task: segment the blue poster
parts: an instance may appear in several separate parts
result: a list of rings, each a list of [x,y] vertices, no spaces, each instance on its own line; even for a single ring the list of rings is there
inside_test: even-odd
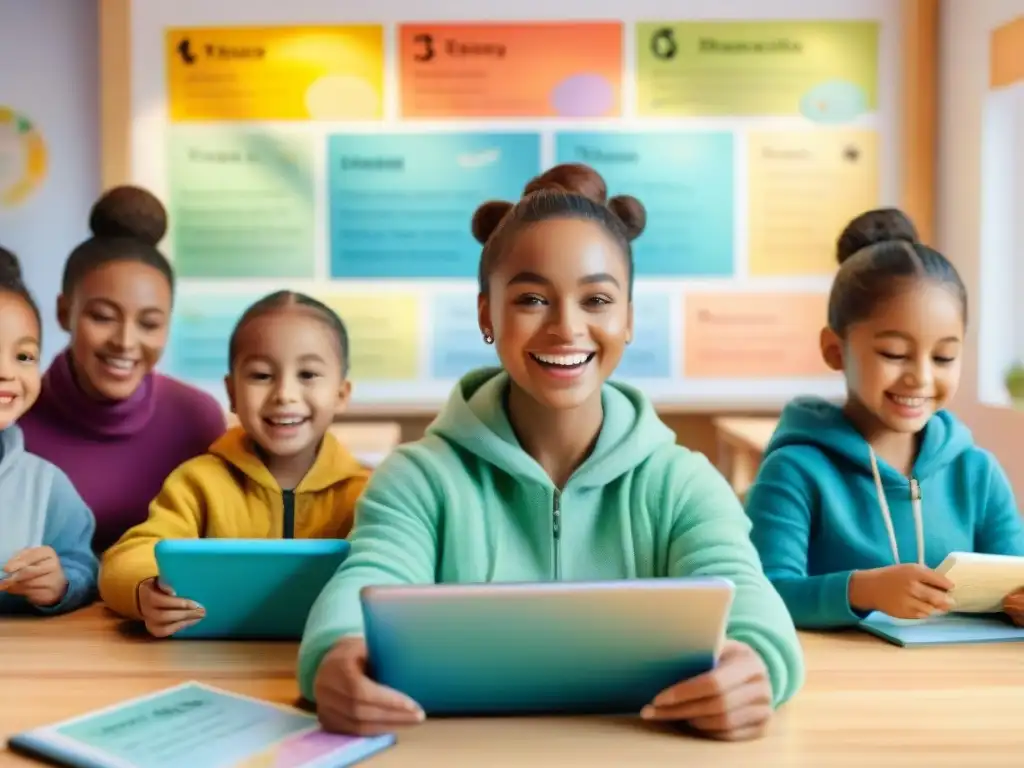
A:
[[[166,365],[167,372],[176,377],[195,383],[209,384],[221,382],[228,372],[228,356],[230,335],[242,314],[260,296],[191,293],[177,296],[173,316]]]
[[[500,365],[494,347],[484,344],[478,325],[475,291],[452,291],[438,294],[434,299],[432,330],[432,352],[431,375],[435,379],[456,380],[474,368]],[[634,292],[634,336],[613,376],[617,379],[654,379],[671,378],[672,360],[672,304],[670,294],[639,288]]]
[[[634,314],[634,329],[633,340],[626,350],[612,378],[623,380],[644,379],[671,379],[672,363],[672,302],[669,294],[635,287],[633,300]]]
[[[575,162],[589,164],[605,178],[610,195],[628,194],[640,199],[648,212],[645,232],[633,243],[637,276],[731,276],[734,270],[734,139],[730,132],[653,132],[562,132],[556,136],[556,163]]]
[[[328,174],[331,276],[335,278],[471,278],[476,274],[481,248],[471,234],[471,219],[476,208],[487,199],[518,200],[526,183],[541,171],[539,134],[533,133],[334,134],[328,138]]]
[[[444,380],[456,380],[474,368],[500,365],[493,346],[484,343],[477,319],[477,291],[451,291],[437,294],[434,298],[432,313],[432,341],[431,374],[432,378]]]

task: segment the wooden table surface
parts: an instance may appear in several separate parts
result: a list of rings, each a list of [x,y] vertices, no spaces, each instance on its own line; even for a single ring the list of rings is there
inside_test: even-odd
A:
[[[1024,644],[901,649],[860,633],[803,636],[809,678],[803,691],[779,712],[767,739],[739,744],[706,742],[653,727],[633,718],[575,718],[438,720],[399,733],[399,744],[367,762],[371,766],[475,766],[657,766],[771,768],[809,768],[922,766],[928,768],[977,768],[983,766],[1024,766]],[[156,641],[127,631],[98,605],[63,618],[0,619],[0,737],[73,716],[192,679],[234,691],[283,703],[293,702],[298,692],[293,676],[296,646],[292,643],[231,643]],[[0,766],[26,766],[34,763],[0,751]]]

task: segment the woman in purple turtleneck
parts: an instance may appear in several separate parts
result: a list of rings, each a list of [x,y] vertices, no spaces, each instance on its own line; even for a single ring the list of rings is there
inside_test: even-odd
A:
[[[54,463],[67,474],[97,519],[93,549],[100,554],[130,527],[146,519],[149,505],[168,475],[181,463],[203,453],[225,430],[224,412],[212,397],[177,380],[153,372],[167,344],[173,293],[173,271],[156,246],[166,231],[166,213],[158,200],[145,190],[121,186],[100,197],[89,218],[93,237],[79,245],[66,261],[57,309],[60,326],[70,334],[70,343],[45,372],[38,402],[20,421],[27,450]]]

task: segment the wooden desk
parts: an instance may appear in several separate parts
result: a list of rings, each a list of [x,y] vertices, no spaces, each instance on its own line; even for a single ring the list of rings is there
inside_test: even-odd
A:
[[[900,649],[859,633],[834,635],[804,635],[809,677],[804,690],[779,712],[768,738],[757,742],[734,744],[713,743],[672,733],[631,718],[456,719],[431,721],[399,734],[399,744],[367,763],[371,766],[446,766],[721,766],[725,768],[862,768],[875,762],[883,768],[953,768],[1024,765],[1024,644]],[[97,606],[70,616],[52,619],[0,620],[0,739],[22,730],[80,714],[191,679],[287,704],[298,695],[293,676],[294,643],[224,643],[157,641],[123,634],[117,622]],[[32,766],[31,761],[0,751],[1,766]]]
[[[739,496],[744,496],[755,478],[764,450],[778,423],[778,418],[744,418],[722,417],[713,420],[719,451],[718,466]]]

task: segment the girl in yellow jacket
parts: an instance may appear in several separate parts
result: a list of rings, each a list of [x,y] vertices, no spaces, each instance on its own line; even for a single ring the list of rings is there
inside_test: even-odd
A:
[[[328,431],[337,414],[344,410],[349,398],[347,332],[340,318],[329,307],[307,296],[283,290],[263,298],[243,313],[228,343],[230,371],[225,381],[231,406],[240,423],[215,442],[207,454],[185,462],[169,476],[150,508],[148,520],[128,530],[104,555],[99,578],[100,595],[109,608],[129,618],[143,621],[150,634],[164,638],[202,619],[202,607],[171,594],[159,581],[154,545],[166,538],[345,538],[351,529],[355,504],[369,475]]]

